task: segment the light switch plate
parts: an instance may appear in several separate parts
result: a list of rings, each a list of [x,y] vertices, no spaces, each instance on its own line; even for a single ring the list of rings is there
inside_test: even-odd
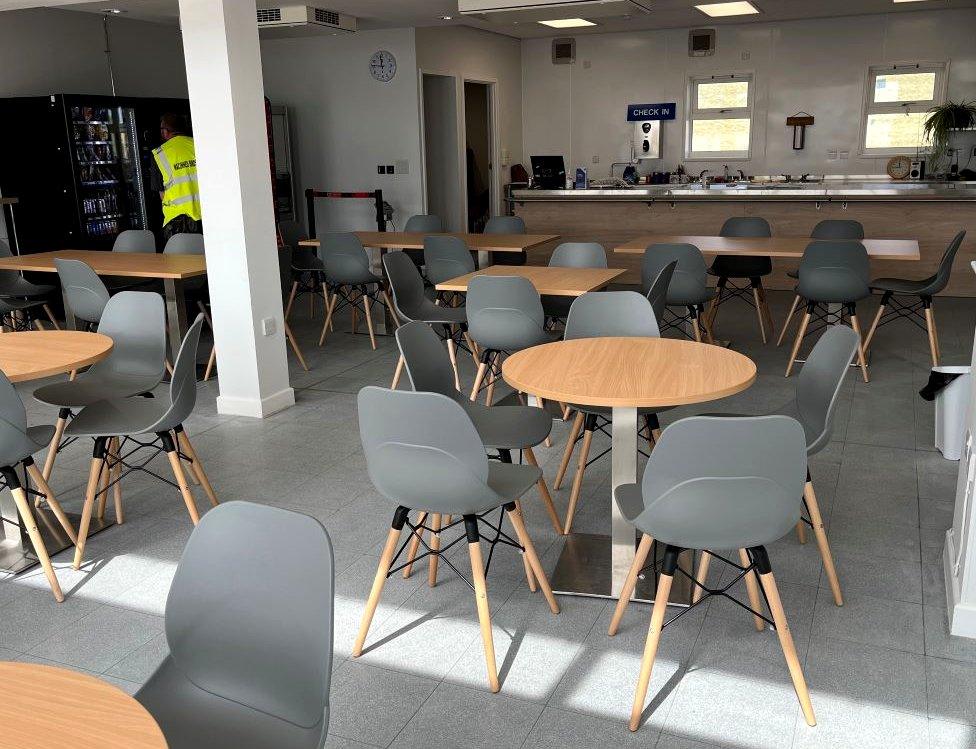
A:
[[[276,332],[277,328],[275,318],[262,318],[262,332],[264,336],[273,336]]]
[[[395,173],[400,175],[409,174],[409,160],[396,160],[394,165],[395,167]]]

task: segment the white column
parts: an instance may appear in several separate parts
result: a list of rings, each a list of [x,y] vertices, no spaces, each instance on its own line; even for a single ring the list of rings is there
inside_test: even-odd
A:
[[[254,0],[178,0],[200,185],[209,284],[216,341],[220,394],[216,400],[219,413],[263,417],[295,403],[288,376],[267,141],[262,71]]]

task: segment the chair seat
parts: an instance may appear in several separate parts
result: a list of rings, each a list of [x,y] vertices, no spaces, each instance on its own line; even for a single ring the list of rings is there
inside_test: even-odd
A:
[[[22,297],[26,298],[37,297],[46,297],[50,295],[55,291],[55,287],[51,285],[45,285],[35,284],[27,280],[18,274],[11,274],[10,277],[3,277],[0,287],[0,298],[13,297]]]
[[[645,508],[640,486],[634,483],[616,487],[614,496],[623,514],[640,530],[662,543],[690,549],[738,549],[770,544],[786,535],[800,519],[801,497],[788,497],[780,485],[768,479],[755,477],[731,478],[696,478],[679,484],[663,494]],[[722,502],[716,505],[715,496],[721,496]]]
[[[536,467],[529,465],[510,464],[492,461],[489,464],[488,486],[506,503],[519,499],[530,489],[534,487],[542,476],[542,470]],[[478,512],[489,510],[500,505],[496,502],[493,506],[485,507]],[[459,512],[455,514],[466,514]]]
[[[554,334],[541,329],[522,336],[518,339],[514,338],[507,339],[491,337],[474,340],[478,345],[485,349],[508,352],[512,353],[543,344],[555,342],[561,339],[561,334]]]
[[[20,311],[31,309],[41,308],[45,303],[44,299],[28,300],[20,298],[6,297],[0,297],[0,313],[7,314],[11,312]]]
[[[668,289],[667,300],[667,306],[691,306],[708,303],[716,296],[716,290],[710,287],[707,287],[700,293],[693,294],[677,292],[672,289]]]
[[[65,436],[78,436],[91,437],[146,433],[152,427],[165,415],[171,405],[168,397],[162,398],[118,398],[100,401],[84,407],[68,424],[64,432]],[[177,424],[161,425],[161,430],[173,429]]]
[[[0,456],[0,466],[13,466],[31,456],[39,450],[48,446],[53,438],[55,430],[53,426],[47,425],[41,425],[26,428],[26,435],[18,435],[19,441],[4,446],[4,451]]]
[[[76,380],[60,382],[38,388],[33,394],[35,399],[43,403],[64,408],[80,408],[100,401],[139,395],[152,390],[158,383],[158,377],[150,376],[113,377],[93,375],[89,376],[83,375]]]
[[[871,290],[884,292],[887,291],[898,294],[918,294],[931,284],[931,279],[918,280],[891,278],[879,278],[871,281],[869,285]]]
[[[486,448],[495,449],[521,449],[538,445],[548,437],[552,429],[552,416],[543,409],[527,406],[495,406],[489,407],[465,399],[462,404]]]
[[[375,284],[382,284],[382,279],[370,271],[364,269],[361,273],[353,274],[341,277],[327,277],[328,282],[333,285],[350,286],[355,286]]]
[[[327,722],[327,717],[323,715],[323,723],[312,727],[302,727],[219,696],[198,687],[183,674],[170,656],[136,694],[136,699],[151,713],[163,732],[169,749],[200,749],[204,747],[233,747],[237,749],[266,749],[271,746],[291,749],[318,749],[321,745],[323,729]]]
[[[425,297],[423,302],[411,308],[397,310],[399,317],[406,317],[408,321],[414,321],[426,323],[430,325],[437,324],[463,324],[467,322],[467,315],[464,307],[454,307],[437,305]]]

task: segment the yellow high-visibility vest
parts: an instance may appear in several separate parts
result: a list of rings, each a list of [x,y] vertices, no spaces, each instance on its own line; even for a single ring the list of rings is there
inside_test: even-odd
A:
[[[193,138],[178,134],[153,151],[154,158],[163,178],[164,187],[162,200],[163,220],[164,225],[180,215],[186,215],[198,222],[202,217]]]

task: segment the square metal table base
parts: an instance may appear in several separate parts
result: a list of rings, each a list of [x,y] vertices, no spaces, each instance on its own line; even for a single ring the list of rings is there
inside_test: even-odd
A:
[[[4,518],[0,522],[2,528],[0,538],[0,572],[18,574],[40,564],[25,530],[17,523]],[[33,508],[38,527],[49,555],[52,557],[73,545],[52,512],[46,508]],[[94,514],[90,522],[88,538],[115,524],[108,519],[100,520]],[[67,513],[67,517],[76,529],[80,526],[80,515]]]
[[[607,535],[582,533],[573,533],[566,537],[564,546],[550,580],[552,591],[558,595],[568,595],[603,598],[615,598],[611,592],[612,563],[611,556],[612,548],[611,537]],[[671,605],[690,606],[693,585],[687,577],[678,573],[674,579],[670,599]],[[631,600],[646,603],[653,603],[656,589],[656,576],[648,572],[644,578],[638,580]],[[684,551],[679,558],[679,566],[690,573],[694,568],[694,551]],[[663,544],[655,544],[656,562],[660,562],[664,549]],[[652,562],[649,556],[648,565]]]

